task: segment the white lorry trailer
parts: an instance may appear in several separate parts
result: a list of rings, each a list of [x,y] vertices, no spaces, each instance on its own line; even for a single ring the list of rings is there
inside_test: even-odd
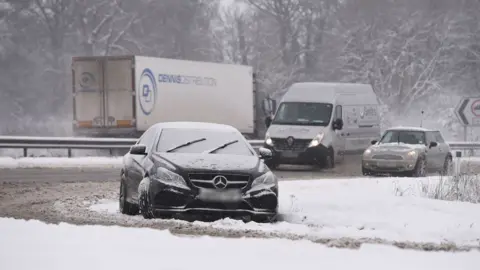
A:
[[[256,93],[253,70],[250,66],[211,63],[138,56],[93,56],[89,57],[76,57],[72,58],[73,130],[76,136],[117,137],[137,137],[152,125],[159,122],[176,121],[198,121],[232,125],[248,137],[255,138],[257,130],[256,122]]]

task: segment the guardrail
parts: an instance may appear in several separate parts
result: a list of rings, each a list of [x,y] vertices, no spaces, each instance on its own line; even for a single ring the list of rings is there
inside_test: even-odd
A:
[[[28,149],[68,149],[68,156],[71,157],[73,149],[91,149],[102,150],[100,149],[110,150],[110,155],[114,150],[129,149],[132,145],[136,143],[138,139],[134,138],[99,138],[77,137],[41,137],[19,136],[0,136],[0,148],[10,148],[23,149],[24,158],[28,156]],[[249,140],[248,142],[255,148],[259,148],[263,144],[263,140]]]
[[[41,137],[19,136],[0,136],[0,148],[12,148],[23,149],[23,153],[25,157],[28,156],[28,149],[68,149],[68,156],[71,158],[73,149],[104,149],[112,151],[118,149],[129,149],[139,139],[133,138],[98,138],[76,137]],[[480,142],[447,142],[450,146],[452,150],[468,150],[472,151],[480,149]],[[248,142],[255,148],[259,148],[263,144],[263,140],[249,140]]]

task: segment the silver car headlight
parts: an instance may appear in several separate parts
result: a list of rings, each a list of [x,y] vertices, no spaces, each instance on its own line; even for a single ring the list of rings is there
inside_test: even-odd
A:
[[[324,137],[324,133],[320,133],[314,137],[310,143],[308,147],[315,147],[319,145],[320,145]]]
[[[417,159],[418,155],[418,153],[414,150],[410,151],[409,151],[406,156],[407,156],[408,159],[413,160]]]
[[[369,148],[365,150],[363,154],[364,159],[365,157],[367,158],[371,157],[372,153],[373,155],[373,150]]]
[[[265,138],[265,143],[270,146],[273,146],[273,141],[270,136],[269,133],[266,133]]]
[[[158,167],[154,175],[154,180],[156,180],[166,184],[169,185],[184,189],[190,189],[187,185],[183,177],[173,172],[161,167]]]
[[[252,187],[250,191],[254,191],[258,190],[269,189],[277,185],[277,179],[275,175],[270,171],[256,178],[252,183]]]

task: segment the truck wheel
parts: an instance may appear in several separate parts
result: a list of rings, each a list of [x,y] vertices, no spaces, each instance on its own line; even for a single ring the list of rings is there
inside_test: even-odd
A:
[[[121,181],[120,181],[119,202],[119,209],[122,214],[131,215],[136,215],[140,212],[139,211],[138,205],[130,203],[126,200],[127,196],[127,190],[126,185],[122,177]]]

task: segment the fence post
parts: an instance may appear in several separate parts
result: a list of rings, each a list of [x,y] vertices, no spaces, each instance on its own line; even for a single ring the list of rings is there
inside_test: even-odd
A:
[[[24,157],[27,157],[28,155],[28,148],[23,148],[23,153]]]
[[[68,152],[68,156],[69,158],[72,157],[72,149],[70,148],[67,149]]]

